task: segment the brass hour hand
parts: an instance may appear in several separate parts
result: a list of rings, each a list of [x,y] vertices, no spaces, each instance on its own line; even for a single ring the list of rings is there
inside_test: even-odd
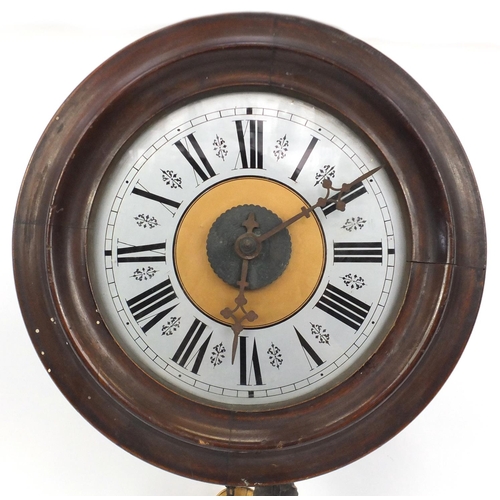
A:
[[[236,252],[242,259],[242,264],[240,280],[237,283],[239,289],[239,293],[235,299],[236,307],[233,308],[227,307],[219,313],[226,319],[230,319],[234,322],[231,326],[234,335],[232,349],[232,363],[234,363],[238,342],[239,335],[244,328],[242,323],[245,321],[254,322],[259,316],[252,310],[248,312],[245,308],[247,301],[245,294],[245,290],[249,285],[247,280],[249,261],[258,255],[261,247],[252,231],[259,226],[252,212],[242,225],[248,230],[248,231],[238,238],[235,243],[235,248]],[[238,311],[241,311],[242,315],[235,316]]]

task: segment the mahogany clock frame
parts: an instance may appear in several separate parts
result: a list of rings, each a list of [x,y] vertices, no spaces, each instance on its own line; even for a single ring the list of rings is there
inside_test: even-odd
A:
[[[13,244],[16,286],[27,329],[44,365],[64,395],[84,417],[111,440],[147,462],[189,478],[228,485],[288,483],[327,472],[354,461],[386,442],[402,429],[427,405],[451,373],[467,342],[479,308],[486,267],[486,236],[480,198],[469,162],[453,130],[437,106],[403,70],[368,45],[336,29],[303,19],[269,14],[235,14],[196,19],[160,30],[130,45],[99,67],[72,93],[52,119],[37,146],[24,179],[15,216]],[[221,92],[253,89],[277,92],[303,99],[339,117],[366,137],[378,153],[398,190],[409,220],[408,249],[409,275],[406,296],[397,319],[382,344],[365,365],[343,383],[309,401],[279,409],[242,411],[216,408],[189,399],[159,384],[132,362],[117,345],[97,311],[88,276],[86,247],[89,216],[96,190],[113,159],[141,127],[159,115],[198,98]]]

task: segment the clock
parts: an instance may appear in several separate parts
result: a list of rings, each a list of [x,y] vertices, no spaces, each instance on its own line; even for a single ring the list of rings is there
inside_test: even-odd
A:
[[[156,32],[127,47],[98,68],[71,95],[52,119],[34,152],[21,189],[14,224],[14,267],[19,301],[31,339],[50,376],[77,410],[112,441],[151,464],[199,480],[237,486],[288,483],[334,470],[356,460],[389,440],[417,416],[441,387],[460,357],[475,322],[484,283],[486,243],[481,201],[469,163],[450,125],[426,93],[399,67],[367,45],[334,28],[303,19],[269,14],[230,14],[191,20]]]

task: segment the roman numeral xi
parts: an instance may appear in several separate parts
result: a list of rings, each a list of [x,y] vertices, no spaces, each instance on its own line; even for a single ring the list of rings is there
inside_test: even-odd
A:
[[[205,181],[216,175],[216,174],[202,149],[196,139],[193,133],[192,133],[187,136],[187,140],[198,157],[198,161],[183,143],[180,139],[174,144],[203,182]]]

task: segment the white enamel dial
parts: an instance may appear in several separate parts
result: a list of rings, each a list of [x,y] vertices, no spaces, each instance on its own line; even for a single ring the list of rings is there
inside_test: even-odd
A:
[[[115,340],[135,363],[162,384],[188,397],[214,405],[256,409],[285,405],[304,400],[342,382],[363,365],[387,334],[403,299],[407,279],[405,220],[396,192],[380,158],[364,139],[336,118],[308,104],[275,93],[228,93],[195,101],[148,124],[126,146],[99,187],[92,210],[88,247],[90,278],[98,309]],[[225,265],[235,265],[238,278],[243,260],[233,254],[234,244],[222,223],[221,243],[227,253],[212,263],[207,254],[220,252],[207,237],[219,218],[225,223],[233,213],[241,230],[250,210],[262,227],[269,214],[268,224],[274,225],[274,215],[284,222],[327,195],[325,180],[332,181],[328,205],[316,209],[279,232],[286,243],[271,251],[277,254],[275,261],[264,262],[262,271],[258,270],[260,255],[248,262],[248,273],[265,274],[281,265],[274,278],[244,290],[245,311],[255,311],[257,320],[240,320],[244,310],[236,306],[239,288],[221,278],[213,267],[225,272]],[[233,330],[235,320],[220,313],[228,307],[244,328],[236,337]],[[278,234],[267,238],[265,245],[272,245]],[[243,218],[238,207],[250,207]]]

